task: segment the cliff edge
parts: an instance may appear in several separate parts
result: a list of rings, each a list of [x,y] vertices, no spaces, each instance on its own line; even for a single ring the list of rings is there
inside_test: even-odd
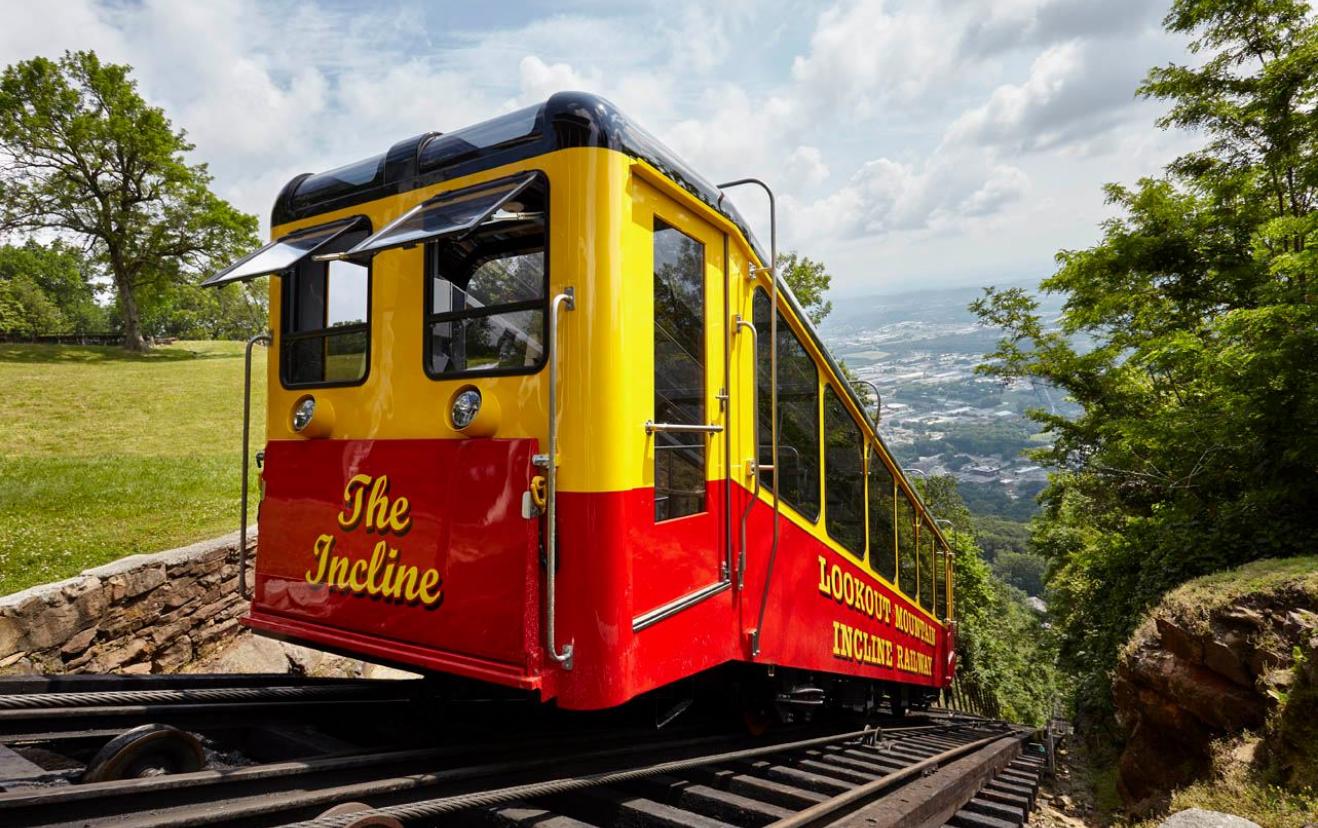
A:
[[[1258,748],[1247,759],[1274,784],[1291,788],[1318,787],[1318,556],[1265,561],[1190,581],[1167,595],[1147,616],[1121,654],[1113,689],[1118,722],[1126,738],[1119,765],[1118,788],[1129,809],[1141,813],[1166,803],[1172,791],[1214,773],[1214,743],[1247,733],[1259,737]]]

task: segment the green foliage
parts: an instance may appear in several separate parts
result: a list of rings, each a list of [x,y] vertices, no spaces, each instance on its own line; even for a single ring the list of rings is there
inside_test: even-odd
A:
[[[144,349],[139,305],[147,292],[190,281],[255,244],[257,221],[211,193],[205,164],[188,164],[184,155],[194,149],[181,131],[175,131],[163,112],[141,98],[126,66],[102,63],[93,52],[72,52],[55,61],[40,57],[8,66],[0,77],[0,153],[8,157],[0,177],[0,231],[52,232],[74,237],[88,246],[94,261],[108,276],[130,350]]]
[[[47,246],[30,239],[22,246],[0,245],[0,292],[9,287],[11,298],[18,302],[17,293],[24,293],[27,298],[22,302],[28,309],[22,322],[0,322],[0,330],[30,334],[47,334],[101,332],[108,328],[105,310],[96,303],[96,291],[91,281],[92,269],[81,250],[58,240]]]
[[[1043,557],[1029,552],[1007,550],[998,554],[992,564],[993,573],[1005,583],[1022,591],[1031,596],[1038,596],[1043,594],[1047,562]]]
[[[987,560],[993,562],[1005,551],[1025,551],[1029,548],[1030,538],[1030,526],[1024,522],[977,513],[975,519],[975,529],[977,538]],[[964,491],[966,485],[962,484],[960,488]],[[967,503],[971,501],[966,497]]]
[[[1013,721],[1039,723],[1051,715],[1053,703],[1060,691],[1056,665],[1055,644],[1036,613],[1025,603],[1026,594],[995,576],[971,532],[975,520],[961,497],[955,477],[937,476],[915,482],[928,509],[941,520],[951,521],[942,528],[954,550],[954,607],[958,661],[958,680],[962,689],[982,699],[1000,715]]]
[[[1221,0],[1177,0],[1166,20],[1169,30],[1195,35],[1194,47],[1210,56],[1201,66],[1167,66],[1151,71],[1140,92],[1172,104],[1161,125],[1194,128],[1208,137],[1204,148],[1174,161],[1162,178],[1140,180],[1134,187],[1108,185],[1107,196],[1120,215],[1104,224],[1102,241],[1089,249],[1059,253],[1059,270],[1041,286],[1066,298],[1059,331],[1044,328],[1035,301],[1022,290],[988,291],[973,309],[1006,334],[981,371],[992,376],[1046,381],[1066,394],[1082,409],[1074,418],[1031,412],[1053,443],[1032,453],[1056,470],[1044,495],[1045,512],[1035,525],[1034,548],[1052,562],[1049,603],[1062,638],[1063,662],[1080,674],[1082,702],[1107,706],[1107,673],[1141,613],[1170,588],[1187,579],[1262,557],[1296,555],[1313,549],[1318,536],[1318,479],[1312,460],[1318,450],[1318,314],[1312,284],[1318,186],[1318,125],[1311,113],[1318,94],[1318,29],[1305,4],[1272,0],[1242,5]]]
[[[1018,420],[1003,418],[986,422],[971,422],[959,423],[939,439],[920,438],[915,441],[912,450],[915,456],[926,456],[943,452],[961,452],[974,455],[995,455],[1007,458],[1014,458],[1033,445],[1030,439],[1033,431]]]
[[[1039,618],[1024,602],[1024,593],[996,579],[967,534],[955,532],[950,539],[956,550],[954,561],[954,605],[958,659],[958,680],[963,688],[986,700],[991,710],[1012,721],[1041,724],[1050,716],[1060,692],[1052,641]]]
[[[777,270],[811,320],[817,326],[832,311],[832,302],[824,299],[831,285],[831,276],[826,270],[824,264],[801,255],[794,251],[788,251],[778,255]]]
[[[58,308],[32,278],[26,275],[20,275],[0,282],[0,304],[5,305],[4,315],[8,323],[5,329],[14,333],[30,335],[52,330],[58,330],[66,327],[66,321]]]

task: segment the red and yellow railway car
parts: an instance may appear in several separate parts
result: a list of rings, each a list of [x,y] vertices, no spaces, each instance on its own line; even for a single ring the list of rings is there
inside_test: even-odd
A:
[[[212,285],[271,274],[268,403],[254,592],[245,624],[259,632],[338,652],[531,692],[566,709],[599,709],[729,664],[775,678],[781,699],[813,702],[841,687],[853,698],[919,703],[949,684],[954,666],[948,545],[789,290],[781,286],[729,199],[598,96],[563,92],[544,103],[451,133],[417,136],[363,162],[289,181],[274,206],[271,243],[211,278]]]

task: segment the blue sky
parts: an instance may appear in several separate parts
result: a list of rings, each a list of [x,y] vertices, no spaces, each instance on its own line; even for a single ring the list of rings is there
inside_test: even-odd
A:
[[[834,275],[834,298],[917,289],[1035,280],[1050,273],[1056,251],[1091,244],[1108,209],[1099,186],[1156,174],[1170,158],[1195,146],[1195,136],[1154,130],[1160,104],[1137,99],[1133,92],[1149,66],[1188,59],[1183,41],[1160,31],[1166,3],[1143,0],[886,0],[725,2],[488,2],[208,1],[9,3],[0,37],[0,64],[84,47],[133,66],[142,92],[190,134],[196,158],[210,164],[217,192],[266,220],[278,188],[295,173],[328,169],[380,151],[398,139],[426,130],[448,131],[567,89],[584,89],[609,97],[713,180],[757,175],[779,192],[783,246],[823,260]],[[764,212],[749,191],[737,200],[765,238]]]

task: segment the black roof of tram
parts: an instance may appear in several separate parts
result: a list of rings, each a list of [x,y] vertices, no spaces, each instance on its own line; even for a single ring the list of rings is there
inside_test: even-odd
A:
[[[748,239],[762,261],[768,261],[740,214],[727,198],[719,205],[720,191],[654,137],[626,117],[615,105],[600,96],[579,92],[561,92],[552,96],[544,103],[507,114],[447,134],[427,133],[400,141],[379,155],[320,174],[302,174],[290,180],[279,194],[272,212],[272,224],[277,225],[433,184],[570,147],[594,147],[611,149],[648,162],[676,183],[730,219]]]

